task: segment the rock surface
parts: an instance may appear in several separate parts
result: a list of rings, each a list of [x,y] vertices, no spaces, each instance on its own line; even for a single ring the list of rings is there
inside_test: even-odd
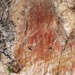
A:
[[[74,60],[75,54],[75,27],[74,29],[75,21],[75,1],[73,0],[69,1],[69,0],[48,0],[13,0],[11,1],[9,0],[9,2],[7,5],[5,4],[7,3],[6,0],[2,0],[5,1],[3,5],[7,6],[6,7],[5,11],[2,11],[3,14],[6,15],[3,20],[6,25],[2,27],[3,23],[2,25],[0,21],[0,30],[3,35],[4,40],[3,44],[6,44],[6,47],[4,47],[0,42],[1,60],[0,62],[2,66],[0,69],[0,75],[8,75],[7,67],[10,66],[14,72],[9,75],[75,75],[75,58]],[[9,14],[8,15],[6,11],[8,7],[9,11]],[[12,42],[11,44],[10,41],[13,37],[14,38]],[[7,27],[8,32],[6,31],[5,26]],[[3,15],[0,14],[0,19]],[[7,16],[9,16],[9,19],[7,19]],[[8,49],[4,50],[2,49],[6,48]],[[1,8],[0,11],[4,9]],[[1,40],[1,36],[0,34],[0,38]],[[2,6],[0,3],[1,7],[3,7]],[[8,45],[9,42],[9,47]],[[7,73],[2,73],[5,72]],[[4,27],[4,31],[3,29]],[[8,5],[9,4],[9,7]]]

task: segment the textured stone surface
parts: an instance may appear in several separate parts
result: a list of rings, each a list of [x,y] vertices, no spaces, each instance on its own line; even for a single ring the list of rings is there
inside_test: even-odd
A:
[[[74,56],[75,58],[75,28],[74,28],[75,23],[74,18],[75,20],[75,1],[73,0],[69,1],[69,0],[33,0],[12,0],[12,1],[10,4],[10,21],[11,19],[14,23],[15,27],[15,37],[13,45],[11,48],[13,48],[9,51],[12,51],[11,54],[14,58],[14,61],[11,63],[10,64],[11,68],[18,73],[11,73],[11,75],[75,75],[75,61]],[[10,60],[11,59],[7,60],[9,58],[5,56],[4,56],[3,56],[1,60],[6,60],[8,63]],[[0,72],[4,73],[2,72],[6,71],[6,74],[4,74],[5,75],[8,74],[7,70],[4,70],[4,69]],[[1,63],[1,65],[4,65],[0,68],[8,67]],[[11,52],[7,53],[10,54],[10,53]],[[1,75],[3,75],[3,74],[0,74]],[[12,58],[11,60],[13,60]],[[1,29],[2,31],[2,28]]]

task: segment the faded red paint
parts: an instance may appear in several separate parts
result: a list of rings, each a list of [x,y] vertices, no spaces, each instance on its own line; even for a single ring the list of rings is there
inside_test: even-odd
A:
[[[20,35],[24,35],[20,37],[24,38],[28,35],[27,34],[28,33],[29,33],[29,35],[26,40],[26,44],[18,48],[15,54],[16,55],[15,57],[21,65],[25,65],[28,61],[32,61],[32,60],[32,58],[36,56],[37,57],[33,59],[35,61],[39,60],[39,59],[47,61],[50,60],[50,52],[49,47],[52,46],[53,43],[55,38],[56,38],[55,27],[56,29],[56,24],[55,22],[56,18],[54,14],[52,8],[50,11],[50,7],[52,7],[50,3],[49,5],[47,1],[47,4],[46,1],[43,1],[41,4],[37,4],[36,8],[34,5],[35,9],[31,12],[30,11],[30,15],[28,17],[28,32],[27,31],[26,35],[25,36],[25,32],[21,32],[23,33]],[[60,45],[58,44],[55,46],[59,49],[58,50],[60,49]],[[29,48],[27,47],[32,47],[32,50],[31,51],[27,49]],[[23,41],[21,41],[21,44],[23,44]],[[25,53],[25,58],[24,56]],[[35,47],[34,45],[35,43]]]
[[[56,41],[54,47],[55,45],[55,50],[59,51],[60,50],[62,49],[59,41],[58,40]]]
[[[71,49],[71,52],[73,47],[73,42],[72,42],[70,43],[69,44],[69,45]]]
[[[45,34],[46,45],[48,45],[48,46],[53,44],[53,42],[55,38],[55,33],[53,29],[49,29]]]

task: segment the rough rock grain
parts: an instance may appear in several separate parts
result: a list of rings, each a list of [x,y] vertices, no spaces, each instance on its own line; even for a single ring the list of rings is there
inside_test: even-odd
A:
[[[15,26],[15,37],[13,45],[11,48],[12,48],[11,53],[14,58],[14,63],[10,63],[10,64],[14,70],[15,72],[10,74],[13,75],[74,75],[75,73],[75,58],[74,60],[75,54],[75,20],[74,22],[75,16],[75,2],[74,0],[68,1],[70,0],[12,0],[12,1],[10,4],[10,19],[14,22]],[[3,58],[4,58],[8,59],[4,56]],[[16,71],[18,73],[15,73]],[[2,28],[1,29],[2,31]]]

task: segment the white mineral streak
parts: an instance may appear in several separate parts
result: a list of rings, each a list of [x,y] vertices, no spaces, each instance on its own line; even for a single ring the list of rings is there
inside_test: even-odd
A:
[[[58,65],[58,63],[55,64],[51,64],[52,62],[55,62],[57,60],[58,61],[57,59],[54,59],[54,61],[51,61],[46,64],[44,63],[44,61],[40,61],[40,60],[36,62],[35,64],[32,65],[27,65],[27,66],[25,66],[25,68],[23,68],[23,70],[20,72],[20,74],[14,74],[13,72],[11,75],[44,75],[45,74],[45,75],[53,75],[51,71],[52,70],[52,68],[56,67]],[[46,65],[48,65],[47,68],[46,68]],[[47,69],[47,71],[44,70]],[[49,65],[48,64],[49,64]],[[46,72],[46,73],[45,73]]]
[[[5,65],[4,67],[4,65],[1,61],[0,63],[0,75],[8,75],[7,69]]]
[[[66,74],[67,75],[71,75],[71,72],[67,71]]]
[[[0,62],[0,73],[4,73],[5,72],[3,64]]]
[[[62,19],[64,27],[66,31],[68,36],[69,36],[71,32],[74,27],[75,21],[75,12],[73,12],[70,8],[74,6],[75,3],[74,0],[54,0],[54,5],[55,3],[56,10],[61,19]]]
[[[44,73],[44,68],[45,64],[41,61],[36,62],[34,65],[30,65],[30,67],[28,68],[26,67],[22,70],[25,70],[26,74],[27,75],[38,75],[39,72],[39,75],[43,75]],[[41,64],[41,65],[40,66],[40,64]],[[38,65],[39,65],[39,66],[38,67]]]
[[[10,75],[20,75],[20,74],[11,73]],[[22,74],[21,75],[22,75]]]
[[[74,70],[72,75],[75,75],[75,70]]]
[[[13,6],[12,4],[11,9],[15,7],[16,4],[17,6],[20,0],[12,0]]]

